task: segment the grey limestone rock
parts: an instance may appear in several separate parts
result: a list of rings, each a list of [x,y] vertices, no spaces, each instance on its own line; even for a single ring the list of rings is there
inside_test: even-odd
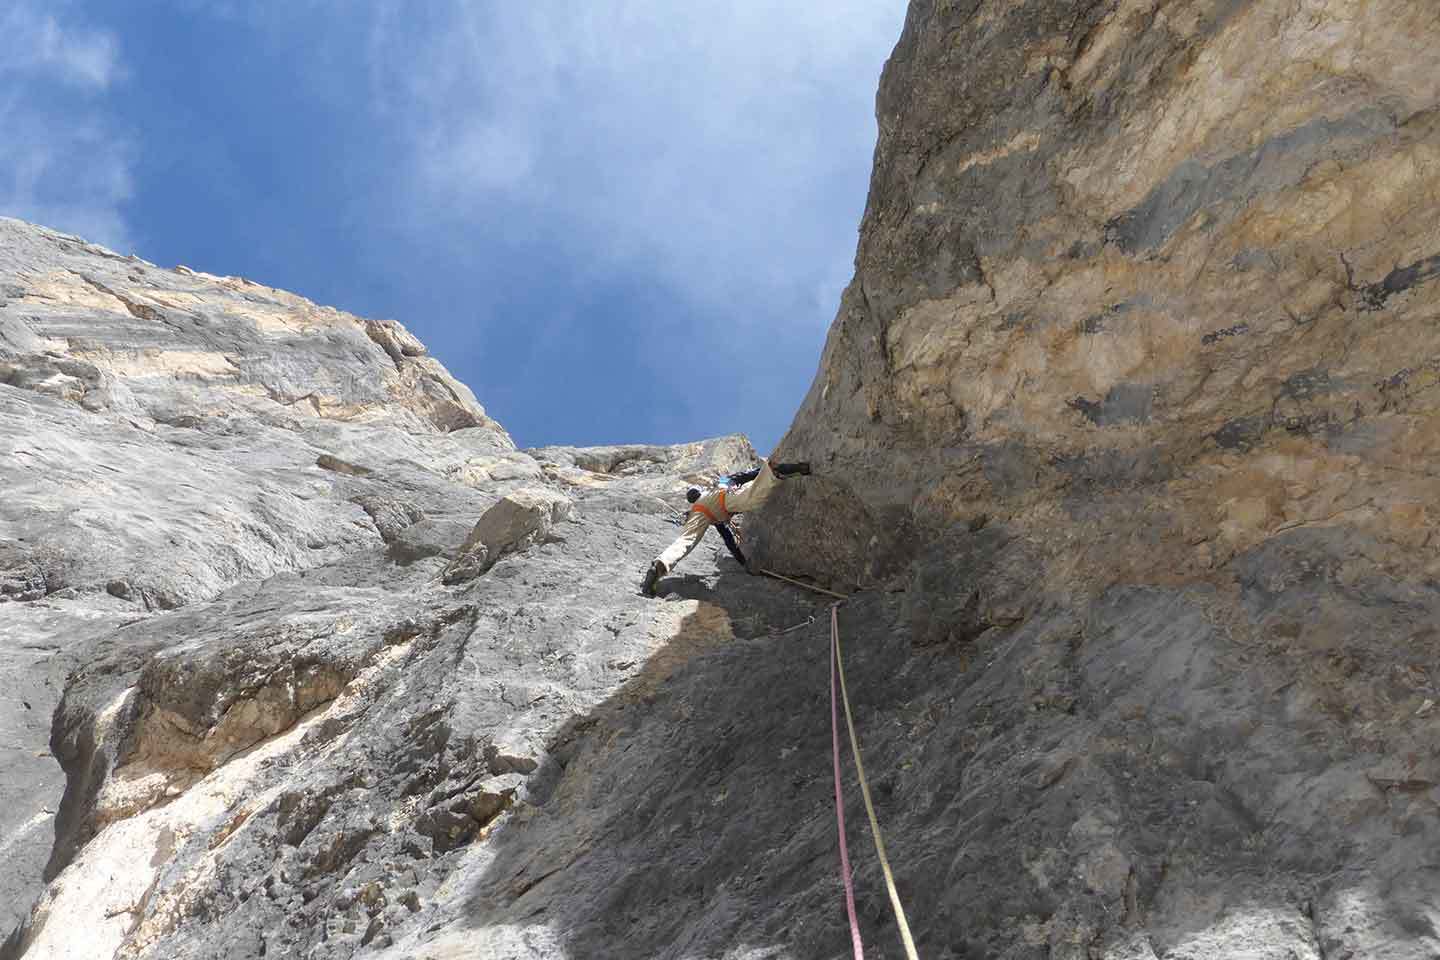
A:
[[[7,299],[4,360],[15,373],[0,384],[0,467],[8,495],[0,501],[0,639],[5,651],[0,726],[7,738],[3,782],[4,922],[16,925],[0,956],[350,956],[432,938],[450,918],[472,918],[470,876],[499,835],[544,817],[551,799],[574,788],[566,764],[604,729],[594,712],[658,689],[666,672],[734,637],[765,634],[753,614],[736,623],[715,602],[718,580],[735,572],[706,550],[695,555],[670,604],[640,598],[635,588],[642,566],[676,531],[669,522],[687,484],[752,465],[754,451],[738,436],[677,446],[522,452],[396,324],[373,325],[242,280],[163,270],[22,223],[0,221],[5,276],[25,293]],[[742,584],[787,621],[804,621],[812,603],[746,577]],[[486,573],[447,585],[446,563],[468,547]]]
[[[459,557],[465,546],[464,542],[471,528],[470,523],[460,519],[423,519],[406,527],[388,539],[387,555],[397,563],[406,564],[432,557],[439,557],[453,561]]]

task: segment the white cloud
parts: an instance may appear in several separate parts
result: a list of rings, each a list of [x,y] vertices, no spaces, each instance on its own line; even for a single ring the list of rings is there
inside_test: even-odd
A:
[[[0,105],[0,128],[7,132],[0,140],[0,213],[57,228],[128,253],[130,232],[119,208],[132,191],[130,174],[133,152],[125,139],[115,137],[100,120],[76,121],[11,103]]]
[[[48,225],[118,249],[127,248],[130,234],[120,207],[131,194],[134,148],[129,138],[116,132],[103,111],[103,96],[121,74],[117,42],[112,34],[66,20],[69,4],[13,0],[0,17],[0,77],[6,85],[0,100],[0,161],[0,213]]]
[[[533,174],[534,145],[527,140],[513,138],[511,131],[495,125],[475,124],[453,132],[431,131],[421,149],[418,162],[421,178],[430,183],[462,185],[466,191],[487,191],[518,188]]]
[[[580,5],[514,4],[433,6],[418,30],[388,2],[374,6],[370,50],[372,103],[402,130],[414,153],[408,202],[418,222],[486,223],[499,213],[565,224],[564,237],[597,258],[595,271],[642,270],[712,306],[734,300],[737,289],[795,303],[806,323],[827,324],[848,272],[864,189],[854,171],[867,170],[873,143],[873,96],[881,64],[898,36],[905,0],[798,0],[780,5],[758,0],[680,6],[666,0],[611,0]],[[822,302],[813,295],[818,284],[830,285]],[[846,267],[836,274],[837,250]]]
[[[0,13],[0,73],[48,75],[78,86],[103,89],[109,86],[117,70],[117,44],[109,32],[62,26],[51,11],[44,11],[28,0],[13,0],[8,10]]]
[[[907,0],[721,0],[683,5],[670,0],[587,0],[581,3],[351,0],[168,0],[186,11],[242,20],[280,39],[315,13],[345,27],[307,40],[306,80],[335,103],[354,102],[369,113],[387,149],[398,141],[407,153],[391,196],[357,198],[367,217],[407,220],[416,236],[442,229],[464,236],[499,230],[569,247],[570,258],[598,275],[643,274],[710,308],[744,301],[786,305],[798,322],[822,329],[829,322],[848,274],[874,140],[873,99],[881,65],[899,35]],[[369,89],[344,88],[360,76]]]

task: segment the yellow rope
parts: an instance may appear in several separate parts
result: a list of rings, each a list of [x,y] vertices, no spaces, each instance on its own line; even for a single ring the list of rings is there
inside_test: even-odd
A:
[[[826,595],[842,600],[849,599],[846,595],[838,593],[779,574],[771,570],[762,568],[760,572],[764,574],[814,592]]]
[[[846,688],[838,626],[838,604],[832,607],[832,641],[834,645],[841,692],[852,751],[877,854],[879,859],[905,951],[908,960],[919,960],[894,882],[864,771]]]

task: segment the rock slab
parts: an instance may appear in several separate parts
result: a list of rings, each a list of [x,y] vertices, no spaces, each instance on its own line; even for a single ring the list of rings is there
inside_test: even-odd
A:
[[[903,596],[897,619],[918,664],[938,655],[947,666],[906,693],[925,745],[892,737],[889,756],[917,750],[912,774],[897,770],[892,835],[914,863],[915,933],[923,955],[1019,957],[1423,957],[1440,951],[1440,873],[1413,851],[1435,845],[1440,766],[1436,745],[1437,500],[1440,273],[1440,74],[1424,65],[1440,39],[1431,5],[1414,1],[915,0],[880,85],[875,166],[852,279],[829,334],[816,377],[778,455],[808,460],[838,484],[790,487],[750,532],[761,563]],[[791,516],[854,517],[817,535]],[[922,709],[946,713],[933,728]]]

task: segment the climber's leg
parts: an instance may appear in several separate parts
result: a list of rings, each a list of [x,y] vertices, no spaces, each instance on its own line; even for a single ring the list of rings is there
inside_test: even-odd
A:
[[[731,513],[739,513],[754,509],[764,503],[772,493],[779,481],[769,462],[763,460],[758,474],[754,480],[737,488],[733,488],[725,494],[725,507]]]
[[[692,512],[687,518],[680,534],[650,565],[642,582],[642,592],[648,595],[653,595],[654,586],[659,577],[673,570],[676,565],[698,545],[710,525],[709,520],[697,512]]]
[[[642,580],[641,591],[642,595],[653,597],[655,593],[655,588],[660,576],[666,572],[663,563],[657,558],[650,563]]]

